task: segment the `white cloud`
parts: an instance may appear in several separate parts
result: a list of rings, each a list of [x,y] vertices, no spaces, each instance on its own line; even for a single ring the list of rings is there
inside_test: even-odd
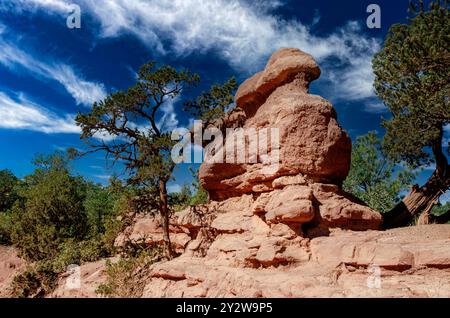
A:
[[[94,175],[95,178],[100,179],[104,181],[106,181],[110,179],[111,177],[111,175],[106,175],[108,174],[102,175],[96,174],[98,175]]]
[[[336,99],[359,100],[375,96],[372,88],[373,78],[371,67],[371,57],[379,49],[380,41],[363,35],[357,22],[351,22],[326,36],[317,36],[312,33],[309,26],[297,20],[286,20],[272,14],[273,10],[283,5],[282,1],[212,0],[208,1],[194,0],[118,0],[114,1],[100,0],[79,0],[81,9],[96,18],[100,26],[99,37],[116,37],[126,34],[133,34],[149,47],[162,54],[168,53],[183,56],[196,52],[207,52],[211,50],[215,52],[237,70],[249,73],[259,70],[270,54],[281,47],[296,47],[313,55],[320,63]],[[30,0],[31,6],[62,12],[62,8],[71,2],[63,0]],[[318,12],[314,23],[318,23]]]
[[[179,100],[180,99],[180,95],[176,96],[178,97],[173,98],[169,97],[159,109],[161,116],[158,122],[157,121],[157,126],[161,131],[168,132],[172,131],[176,128],[178,127],[179,122],[175,111],[174,106]]]
[[[13,98],[9,96],[5,93],[0,91],[0,129],[6,129],[27,130],[40,132],[48,134],[60,133],[81,134],[81,128],[75,124],[75,115],[71,114],[61,116],[34,102],[21,93]],[[93,138],[103,141],[107,143],[116,139],[117,137],[106,132],[100,131],[94,134]]]
[[[62,0],[12,0],[14,1],[3,0],[3,1],[7,6],[9,1],[11,5],[12,5],[16,6],[20,8],[22,6],[28,6],[36,9],[40,7],[44,7],[50,10],[56,11],[59,12],[67,12],[71,10],[71,2]]]
[[[181,192],[182,187],[178,184],[174,183],[167,185],[167,189],[168,193],[176,193]]]
[[[54,133],[67,133],[80,134],[80,128],[75,124],[74,117],[75,116],[69,115],[62,117],[35,103],[26,98],[24,95],[18,95],[16,100],[12,98],[3,92],[0,92],[0,128],[13,129],[21,129],[41,132],[49,134]]]
[[[15,70],[18,69],[25,71],[38,78],[55,81],[61,84],[71,96],[75,99],[76,103],[90,106],[94,102],[102,99],[107,95],[103,84],[87,81],[70,66],[59,62],[53,63],[47,63],[36,59],[31,55],[16,46],[5,41],[0,41],[0,63],[7,67]]]
[[[365,111],[372,113],[378,114],[385,113],[389,111],[387,107],[386,107],[384,103],[377,101],[368,101],[365,105]]]
[[[64,86],[67,91],[71,94],[78,104],[82,104],[90,106],[95,102],[104,99],[106,96],[106,92],[104,88],[103,84],[92,82],[87,81],[75,73],[72,67],[64,64],[60,64],[49,68],[49,74],[57,81]]]
[[[104,142],[107,143],[117,139],[118,137],[115,135],[113,135],[106,131],[97,131],[97,132],[93,134],[93,138]]]

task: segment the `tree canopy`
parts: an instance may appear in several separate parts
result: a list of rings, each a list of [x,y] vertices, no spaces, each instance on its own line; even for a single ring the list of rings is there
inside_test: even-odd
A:
[[[384,120],[382,124],[386,130],[383,145],[388,156],[398,162],[406,162],[411,168],[434,164],[437,168],[423,187],[415,186],[402,202],[384,216],[385,228],[406,225],[416,215],[424,212],[428,213],[441,195],[450,187],[450,168],[443,147],[444,130],[450,123],[450,106],[449,102],[450,80],[449,74],[450,64],[450,22],[448,1],[430,1],[429,10],[425,10],[423,0],[417,5],[411,4],[411,16],[408,24],[396,24],[391,26],[382,49],[373,58],[373,69],[375,76],[374,88],[377,94],[387,106],[392,114],[391,118]]]
[[[430,11],[416,11],[413,17],[409,19],[410,24],[395,24],[390,29],[383,48],[373,59],[373,68],[375,76],[374,86],[377,94],[384,102],[392,113],[392,119],[384,120],[383,125],[386,129],[385,146],[390,156],[399,160],[404,160],[415,166],[426,165],[439,159],[441,150],[444,125],[450,124],[450,106],[449,102],[450,80],[449,74],[450,66],[450,19],[447,0],[441,7],[440,1],[435,1],[430,4]],[[435,152],[433,157],[429,150]]]

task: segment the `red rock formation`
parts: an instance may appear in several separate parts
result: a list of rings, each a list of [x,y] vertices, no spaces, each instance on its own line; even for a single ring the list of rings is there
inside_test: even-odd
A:
[[[282,223],[268,224],[248,211],[252,200],[248,194],[238,198],[234,198],[213,204],[214,213],[197,214],[188,209],[177,214],[172,224],[191,233],[192,240],[186,244],[184,254],[170,261],[153,264],[142,297],[450,297],[450,225],[428,225],[383,231],[371,231],[357,232],[332,229],[329,235],[310,239],[299,236],[294,228]],[[374,285],[374,270],[379,271],[379,286]]]
[[[220,201],[250,193],[254,201],[253,212],[269,223],[282,223],[298,226],[308,222],[307,227],[313,235],[325,233],[330,226],[356,230],[377,229],[381,221],[380,214],[367,207],[342,191],[340,186],[350,170],[351,142],[348,136],[337,123],[336,113],[331,104],[323,98],[308,93],[309,83],[319,77],[320,70],[313,58],[309,55],[297,49],[281,49],[273,54],[264,70],[247,80],[240,86],[236,95],[236,104],[246,112],[246,119],[242,128],[247,132],[253,129],[257,132],[266,129],[277,129],[279,133],[279,163],[268,174],[263,158],[257,162],[231,163],[226,162],[214,163],[206,162],[201,165],[199,175],[202,185],[209,193],[211,199]],[[237,153],[248,153],[250,145],[245,143],[237,145]],[[269,156],[277,149],[269,149]],[[258,144],[258,151],[262,148],[260,140]],[[224,143],[234,142],[228,138]],[[225,146],[216,144],[217,149]]]

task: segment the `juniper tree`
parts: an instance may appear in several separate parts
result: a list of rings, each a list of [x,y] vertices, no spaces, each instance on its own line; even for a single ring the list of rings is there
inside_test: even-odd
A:
[[[418,5],[410,4],[411,14],[408,24],[395,24],[390,28],[383,47],[373,58],[373,67],[375,78],[374,86],[377,94],[384,102],[392,113],[392,118],[382,121],[386,131],[384,146],[389,156],[397,161],[403,161],[414,167],[436,164],[436,167],[432,175],[422,187],[414,186],[410,194],[406,196],[402,202],[384,216],[384,226],[388,228],[406,225],[415,216],[425,211],[428,213],[437,200],[450,186],[450,168],[443,147],[444,127],[450,123],[450,108],[449,99],[450,81],[449,77],[450,63],[450,21],[448,1],[432,1],[428,10],[424,9],[423,0]]]

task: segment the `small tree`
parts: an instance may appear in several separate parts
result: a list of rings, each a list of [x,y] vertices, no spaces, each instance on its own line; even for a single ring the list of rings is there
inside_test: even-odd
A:
[[[206,204],[208,201],[208,193],[202,186],[200,182],[198,174],[198,170],[194,170],[191,166],[189,170],[191,173],[193,180],[192,185],[194,189],[194,191],[193,196],[192,196],[190,201],[190,205],[195,205]]]
[[[375,89],[377,94],[385,103],[392,113],[392,118],[383,122],[387,132],[384,139],[384,146],[389,156],[396,161],[404,161],[413,167],[435,164],[437,169],[422,187],[414,186],[410,194],[393,209],[384,215],[384,227],[388,228],[406,225],[417,215],[424,211],[429,212],[441,194],[450,187],[450,168],[442,146],[445,125],[450,124],[450,107],[449,102],[450,80],[449,74],[450,64],[450,22],[448,0],[444,1],[431,1],[429,11],[424,10],[423,1],[420,1],[419,6],[411,5],[413,17],[409,19],[410,24],[396,24],[391,27],[383,48],[373,59],[373,68],[375,75]]]
[[[162,126],[163,115],[158,112],[165,104],[170,103],[181,94],[183,90],[197,84],[200,77],[185,70],[179,71],[169,66],[155,67],[155,63],[151,62],[142,66],[139,72],[136,84],[126,90],[113,93],[100,102],[94,104],[91,112],[77,115],[76,122],[82,129],[81,139],[87,139],[93,151],[105,151],[107,156],[112,156],[115,161],[120,160],[124,163],[129,173],[129,182],[147,188],[149,193],[158,192],[158,198],[156,207],[162,218],[163,234],[166,256],[170,258],[173,256],[169,234],[169,213],[167,187],[167,182],[171,179],[174,165],[170,155],[171,149],[175,142],[171,140],[171,132],[165,131]],[[116,138],[112,141],[96,141],[93,137],[99,133],[106,133]],[[214,106],[218,97],[210,94],[211,98],[208,102]],[[197,107],[191,104],[188,108]]]
[[[114,207],[118,199],[119,195],[113,191],[108,187],[102,187],[100,184],[86,183],[86,198],[84,202],[84,206],[86,213],[90,234],[91,237],[98,237],[105,232],[105,222],[115,215]]]
[[[377,136],[375,132],[369,132],[367,135],[358,137],[353,147],[352,151],[351,168],[349,174],[344,182],[344,189],[357,197],[366,203],[372,208],[381,212],[385,213],[392,209],[401,199],[400,195],[402,191],[406,190],[414,179],[415,175],[407,171],[403,171],[396,169],[396,165],[394,161],[383,154],[381,141]]]

